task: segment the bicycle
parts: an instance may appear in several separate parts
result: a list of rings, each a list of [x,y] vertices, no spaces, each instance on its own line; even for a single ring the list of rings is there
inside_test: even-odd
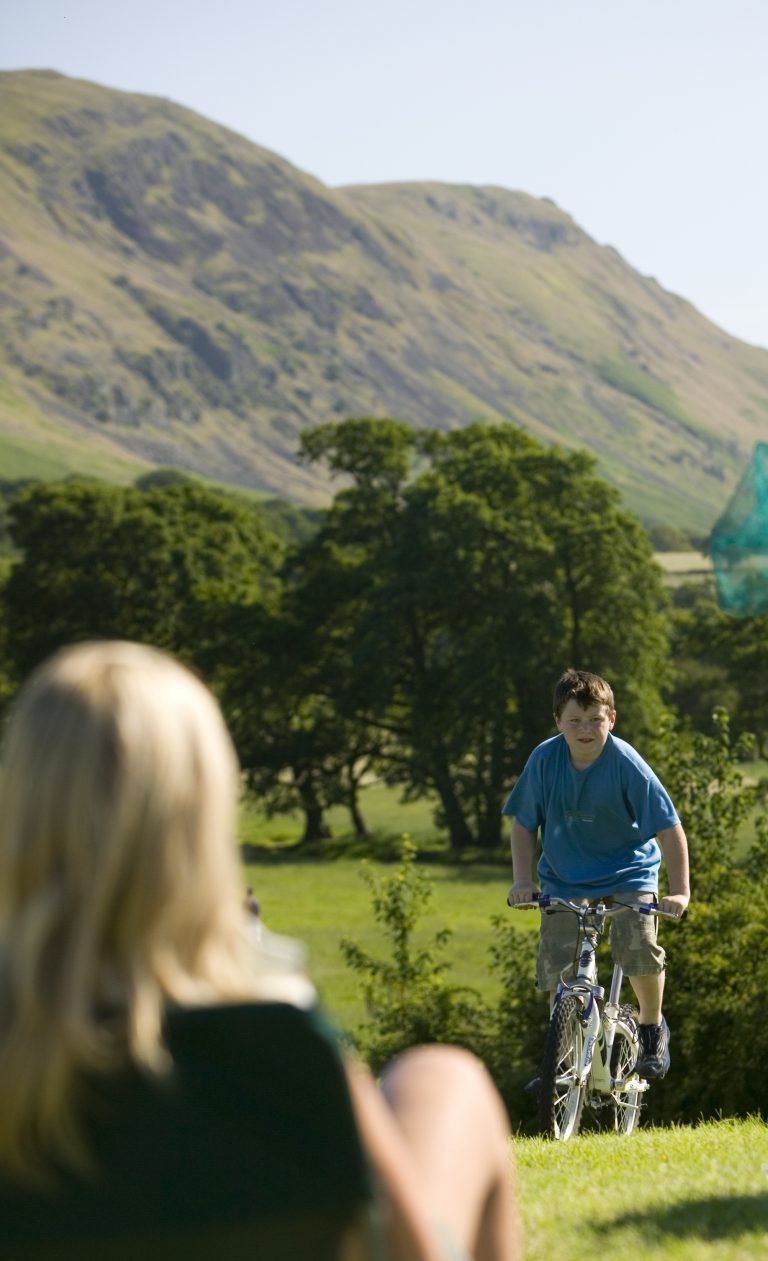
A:
[[[624,910],[678,919],[655,904],[639,905],[616,903],[609,907],[603,901],[581,904],[553,895],[540,894],[535,901],[517,904],[514,909],[538,908],[543,911],[558,904],[578,917],[580,929],[572,979],[560,981],[551,1014],[538,1085],[538,1116],[541,1133],[565,1142],[579,1132],[584,1104],[599,1114],[609,1109],[612,1130],[630,1135],[638,1123],[644,1093],[649,1089],[649,1082],[634,1071],[639,1051],[638,1027],[632,1005],[619,1003],[624,973],[620,965],[615,963],[607,1003],[604,988],[598,984],[596,953],[610,917]]]

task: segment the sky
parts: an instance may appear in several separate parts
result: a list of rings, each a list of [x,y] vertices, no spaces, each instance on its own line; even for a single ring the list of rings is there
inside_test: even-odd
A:
[[[465,184],[490,184],[551,198],[599,243],[613,245],[633,267],[686,299],[732,336],[768,348],[768,0],[441,0],[136,0],[120,5],[103,0],[0,0],[0,69],[46,68],[120,89],[167,97],[235,130],[330,185],[436,180]]]

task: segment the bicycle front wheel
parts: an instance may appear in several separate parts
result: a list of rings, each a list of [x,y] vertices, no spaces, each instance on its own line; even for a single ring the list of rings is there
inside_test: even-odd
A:
[[[559,999],[553,1010],[543,1057],[539,1088],[539,1122],[542,1134],[564,1142],[579,1132],[585,1092],[579,1080],[579,1074],[584,1042],[584,1031],[582,1023],[583,1008],[579,999],[570,994]]]
[[[611,1058],[611,1074],[614,1084],[611,1092],[614,1130],[626,1134],[631,1134],[638,1124],[640,1113],[643,1087],[634,1069],[638,1054],[638,1041],[636,1025],[630,1008],[622,1008],[616,1027]]]

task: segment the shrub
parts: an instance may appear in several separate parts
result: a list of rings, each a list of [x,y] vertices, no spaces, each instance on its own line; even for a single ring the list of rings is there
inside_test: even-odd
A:
[[[547,1004],[533,987],[535,939],[500,916],[492,920],[494,934],[489,947],[490,968],[502,978],[502,997],[496,1005],[485,1002],[473,989],[451,984],[447,976],[450,965],[439,957],[450,937],[450,929],[439,930],[426,945],[417,947],[413,937],[419,921],[434,892],[429,878],[416,864],[416,848],[407,836],[402,842],[399,865],[391,877],[378,878],[366,863],[362,865],[362,876],[371,891],[374,915],[391,947],[390,958],[377,958],[346,938],[340,943],[347,963],[360,977],[369,1021],[354,1037],[358,1048],[375,1072],[408,1047],[425,1042],[453,1043],[474,1052],[485,1062],[507,1105],[514,1127],[528,1128],[534,1117],[532,1097],[524,1092],[524,1085],[535,1072],[546,1028]]]
[[[361,874],[371,892],[374,918],[391,944],[391,958],[376,958],[345,937],[340,944],[347,964],[362,978],[361,986],[370,1022],[355,1036],[359,1048],[375,1072],[380,1070],[393,1056],[411,1046],[426,1042],[451,1042],[464,1045],[476,1038],[483,1018],[483,1004],[474,990],[449,984],[446,975],[449,965],[438,957],[451,935],[448,928],[440,930],[427,945],[417,948],[414,942],[414,930],[433,893],[431,882],[415,864],[416,847],[407,835],[402,842],[399,864],[391,878],[378,878],[364,861]]]
[[[754,751],[749,737],[732,743],[727,712],[717,709],[713,715],[715,734],[687,736],[669,724],[660,731],[653,759],[675,802],[688,836],[691,856],[693,898],[686,923],[664,935],[669,954],[665,1011],[673,1032],[671,1076],[649,1092],[649,1115],[654,1119],[694,1121],[725,1115],[767,1114],[768,1090],[759,1067],[768,1052],[768,1026],[761,1014],[768,986],[768,958],[765,951],[765,934],[768,923],[768,821],[763,814],[757,816],[754,838],[744,855],[738,852],[735,839],[750,814],[764,803],[765,785],[748,782],[740,771],[739,761]]]

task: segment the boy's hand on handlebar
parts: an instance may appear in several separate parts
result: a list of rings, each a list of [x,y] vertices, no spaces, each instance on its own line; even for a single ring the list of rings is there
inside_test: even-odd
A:
[[[516,881],[509,890],[507,897],[507,905],[514,906],[523,903],[530,903],[535,901],[539,896],[539,888],[530,881]]]
[[[683,894],[668,894],[660,900],[660,910],[665,913],[679,918],[685,914],[690,900],[689,895]]]

